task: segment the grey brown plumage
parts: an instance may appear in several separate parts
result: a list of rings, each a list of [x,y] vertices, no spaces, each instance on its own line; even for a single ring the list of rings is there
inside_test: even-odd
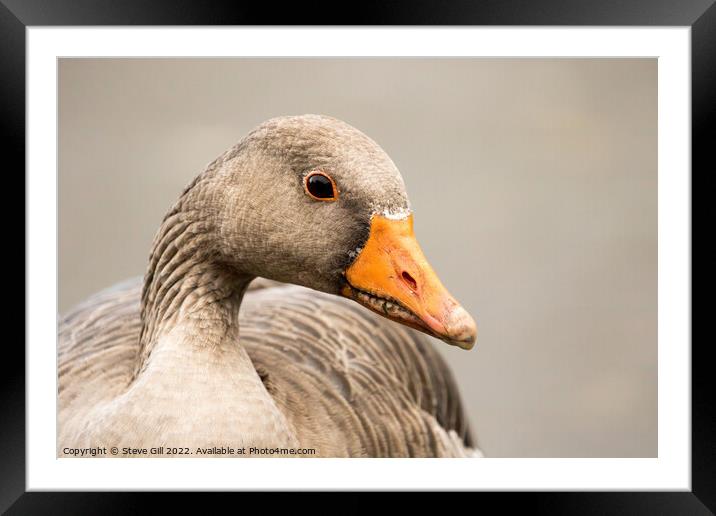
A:
[[[473,444],[456,385],[448,367],[429,341],[417,331],[390,322],[348,301],[299,287],[258,279],[249,288],[241,307],[239,321],[242,345],[246,348],[264,386],[297,430],[302,447],[315,448],[319,456],[371,457],[464,456],[480,455]],[[68,412],[73,410],[73,404],[88,403],[81,393],[89,390],[111,396],[122,391],[132,378],[139,345],[141,280],[136,279],[95,295],[66,316],[60,323],[59,374],[60,395]],[[103,339],[95,338],[101,332],[108,336]]]
[[[454,379],[444,361],[421,333],[383,318],[337,295],[342,279],[340,271],[365,239],[365,217],[376,210],[408,209],[400,175],[376,144],[342,122],[320,116],[271,120],[213,163],[185,191],[164,220],[157,235],[144,281],[134,280],[95,295],[61,319],[59,329],[59,410],[58,455],[66,448],[98,446],[155,447],[257,446],[315,449],[318,456],[477,456]],[[341,167],[369,171],[368,187],[348,174],[341,178],[346,205],[314,208],[292,192],[291,171],[306,163],[313,167],[317,161],[340,174]],[[263,199],[253,183],[262,174],[270,174],[274,195],[287,203],[280,220],[263,206],[281,212],[274,199]],[[323,221],[328,215],[332,219],[317,233],[302,233],[305,224]],[[258,275],[305,285],[311,288],[259,279]]]

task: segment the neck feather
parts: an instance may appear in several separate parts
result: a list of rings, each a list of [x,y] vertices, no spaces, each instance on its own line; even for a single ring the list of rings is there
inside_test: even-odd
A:
[[[155,346],[162,336],[180,324],[201,334],[199,338],[189,339],[194,346],[216,349],[222,346],[237,346],[238,332],[238,312],[243,294],[252,277],[240,274],[220,263],[212,251],[214,232],[208,218],[202,215],[201,211],[187,206],[186,192],[166,216],[155,238],[143,287],[141,307],[142,328],[140,338],[140,350],[134,377],[140,373],[148,364]]]

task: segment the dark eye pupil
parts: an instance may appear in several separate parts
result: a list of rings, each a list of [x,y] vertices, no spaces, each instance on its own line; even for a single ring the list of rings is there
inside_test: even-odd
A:
[[[307,189],[313,196],[322,199],[334,198],[334,194],[332,182],[325,176],[321,174],[314,174],[307,179]]]

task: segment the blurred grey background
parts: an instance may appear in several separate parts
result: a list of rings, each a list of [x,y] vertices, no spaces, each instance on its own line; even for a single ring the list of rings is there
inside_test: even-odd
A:
[[[357,127],[381,144],[402,171],[413,206],[418,240],[444,283],[475,317],[480,328],[477,348],[469,352],[434,342],[453,367],[481,448],[491,457],[652,457],[657,455],[657,61],[653,59],[61,59],[59,65],[59,309],[61,313],[94,292],[126,278],[143,274],[152,238],[164,214],[192,178],[255,125],[276,115],[315,113],[333,115]]]

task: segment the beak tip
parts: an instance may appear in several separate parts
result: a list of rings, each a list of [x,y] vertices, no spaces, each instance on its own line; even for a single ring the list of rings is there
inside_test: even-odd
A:
[[[464,337],[460,339],[451,339],[450,343],[465,350],[469,350],[473,349],[476,343],[476,335],[473,334],[468,337]]]
[[[463,341],[463,344],[462,349],[469,350],[473,349],[476,343],[476,334],[469,339],[470,340]]]
[[[468,351],[473,348],[477,339],[477,326],[474,320],[464,308],[458,305],[451,313],[446,325],[448,342]]]

